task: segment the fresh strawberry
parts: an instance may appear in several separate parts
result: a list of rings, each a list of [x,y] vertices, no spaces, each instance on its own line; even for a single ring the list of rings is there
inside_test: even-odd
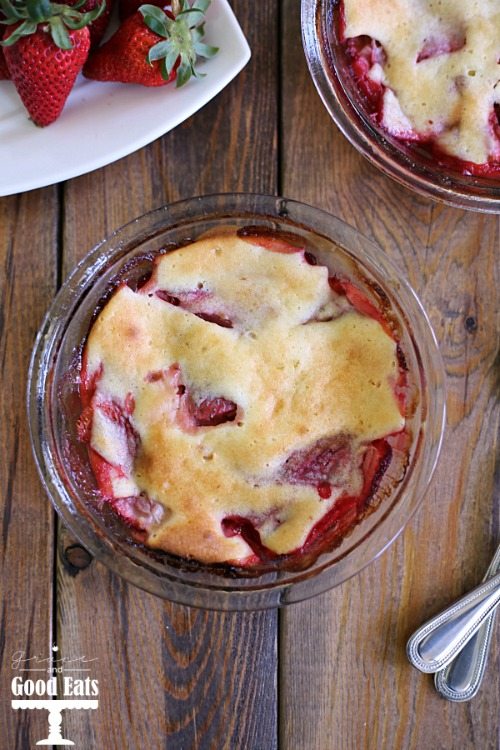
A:
[[[120,19],[123,20],[138,11],[140,6],[143,4],[143,0],[119,0],[118,9]],[[151,5],[154,5],[163,9],[170,7],[170,2],[167,0],[152,0]]]
[[[0,80],[10,79],[10,75],[5,58],[4,53],[2,48],[0,48]]]
[[[177,87],[184,85],[192,76],[199,77],[194,65],[198,56],[208,58],[216,54],[217,48],[208,46],[201,41],[204,35],[204,13],[210,4],[210,0],[195,0],[192,6],[187,0],[179,0],[172,3],[172,11],[165,12],[154,5],[142,5],[139,11],[125,20],[111,39],[89,57],[83,71],[86,77],[96,80],[135,83],[147,86],[159,86],[167,84],[175,79]]]
[[[90,12],[100,7],[101,3],[104,5],[101,13],[94,21],[89,24],[89,28],[91,49],[95,49],[101,41],[109,23],[110,17],[114,4],[114,0],[86,0],[80,8],[79,4],[80,0],[66,0],[67,4],[73,7],[77,7],[82,12]]]
[[[88,54],[90,43],[88,25],[101,13],[101,7],[87,13],[82,13],[76,8],[43,0],[2,0],[2,7],[8,27],[4,34],[2,44],[8,69],[18,92],[32,119],[39,126],[49,125],[60,115],[69,94]]]
[[[0,47],[0,80],[10,79],[10,75],[4,55],[3,49],[4,48]],[[5,18],[3,13],[0,8],[0,24]],[[2,35],[4,31],[0,31],[0,38]]]
[[[38,30],[28,37],[21,37],[13,47],[6,47],[5,56],[10,73],[19,94],[34,123],[40,126],[47,126],[58,118],[87,56],[91,44],[87,27],[79,30],[69,32],[72,46],[70,50],[63,50],[56,46],[46,31]]]

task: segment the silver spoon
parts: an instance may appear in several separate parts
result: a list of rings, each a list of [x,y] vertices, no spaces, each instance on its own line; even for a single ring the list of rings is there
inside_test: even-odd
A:
[[[407,644],[407,654],[410,661],[416,668],[423,672],[428,673],[438,672],[446,667],[473,636],[500,602],[500,572],[457,601],[441,613],[422,625],[410,638]]]
[[[480,688],[486,667],[496,613],[496,608],[486,619],[478,630],[447,667],[434,675],[434,681],[437,692],[448,700],[457,702],[469,700],[475,696]],[[496,574],[500,569],[500,546],[499,546],[484,577],[484,581]]]

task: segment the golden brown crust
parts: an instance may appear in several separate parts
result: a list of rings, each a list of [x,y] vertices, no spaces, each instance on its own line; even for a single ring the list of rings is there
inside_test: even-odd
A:
[[[142,492],[165,507],[163,519],[150,530],[147,544],[187,557],[213,562],[245,560],[251,550],[239,536],[226,537],[220,521],[232,515],[257,518],[263,544],[278,554],[301,547],[314,523],[332,506],[341,489],[335,488],[330,499],[321,499],[314,485],[288,483],[279,473],[289,454],[336,435],[349,435],[356,446],[399,430],[404,425],[392,387],[398,371],[395,344],[378,322],[352,310],[330,321],[316,322],[315,317],[333,297],[326,267],[308,265],[301,253],[282,255],[231,236],[200,241],[162,257],[148,286],[137,294],[124,285],[108,302],[90,332],[86,349],[89,375],[103,367],[94,398],[123,404],[131,393],[135,406],[130,419],[141,441],[128,483],[116,487],[122,496]],[[236,419],[216,426],[195,426],[186,416],[178,384],[183,383],[194,399],[222,397],[237,404]],[[203,290],[205,305],[214,307],[233,321],[233,329],[215,324],[158,297],[157,290],[180,295]],[[105,441],[108,461],[112,453],[113,428],[105,437],[106,421],[94,420],[91,443],[97,451]],[[354,471],[352,491],[359,490],[360,476]]]

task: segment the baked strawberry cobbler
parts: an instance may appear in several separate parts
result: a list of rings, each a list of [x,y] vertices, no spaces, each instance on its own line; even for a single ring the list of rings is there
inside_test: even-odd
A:
[[[80,383],[81,415],[78,424],[79,439],[87,443],[90,462],[102,498],[130,527],[132,537],[150,548],[204,563],[223,563],[247,569],[264,564],[296,559],[337,543],[404,476],[410,435],[406,417],[410,376],[398,337],[398,327],[384,307],[383,298],[340,270],[332,272],[294,239],[242,231],[204,239],[155,257],[151,276],[133,288],[120,282],[95,319],[83,349]]]
[[[493,177],[500,175],[500,5],[497,0],[342,0],[340,8],[340,34],[358,86],[368,105],[372,119],[390,134],[400,140],[417,145],[445,166],[463,173]]]

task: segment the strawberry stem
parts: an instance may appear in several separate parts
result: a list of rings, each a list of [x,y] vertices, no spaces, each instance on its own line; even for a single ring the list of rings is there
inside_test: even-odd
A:
[[[51,13],[50,0],[26,0],[26,7],[28,14],[30,18],[38,23],[44,21],[47,17]]]
[[[181,87],[192,77],[202,77],[195,68],[197,57],[211,58],[218,52],[218,48],[200,42],[204,35],[204,14],[210,4],[210,0],[195,0],[192,6],[188,0],[179,0],[171,2],[171,17],[158,7],[151,5],[143,5],[139,8],[145,23],[162,40],[150,48],[147,59],[151,65],[154,61],[159,61],[163,79],[168,80],[172,72],[176,66],[176,86]]]
[[[72,49],[72,43],[68,30],[77,30],[85,27],[98,18],[105,9],[105,0],[102,0],[101,4],[89,12],[81,12],[77,9],[82,6],[84,0],[81,0],[73,6],[52,2],[48,0],[0,0],[0,8],[6,18],[1,22],[7,25],[19,24],[14,31],[0,43],[3,46],[13,46],[20,38],[34,34],[40,24],[48,24],[52,40],[60,49]]]

